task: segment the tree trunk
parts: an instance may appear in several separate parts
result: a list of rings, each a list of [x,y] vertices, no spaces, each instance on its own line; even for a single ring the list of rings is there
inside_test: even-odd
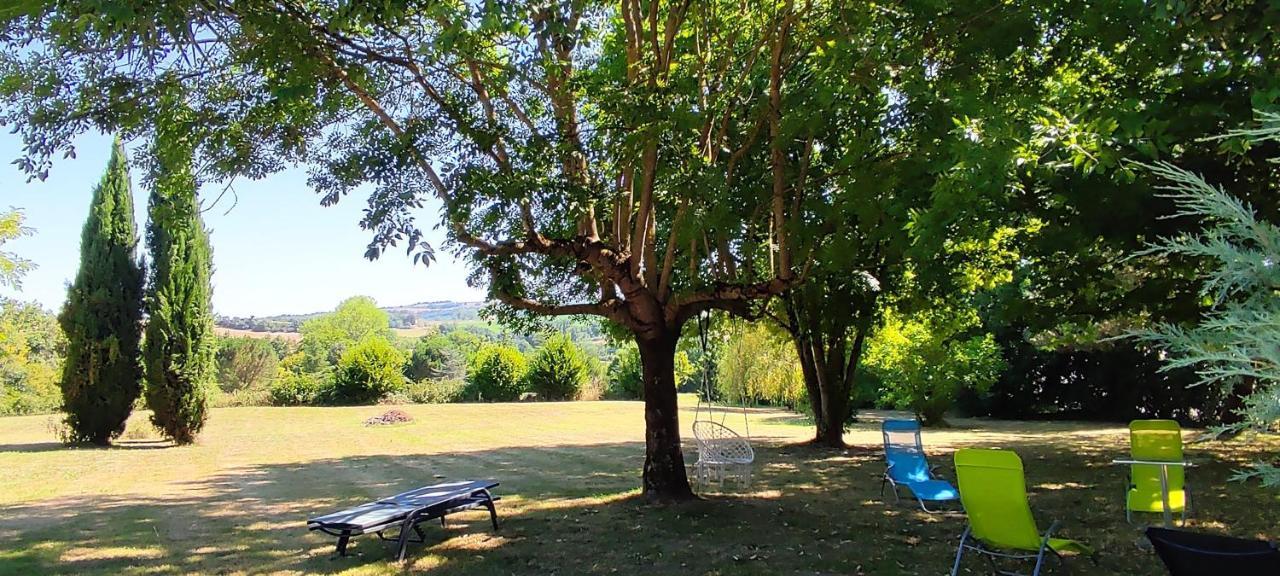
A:
[[[844,425],[852,414],[852,394],[855,370],[865,337],[865,332],[860,330],[855,338],[851,353],[845,359],[843,342],[834,345],[822,356],[811,354],[810,358],[816,363],[812,371],[820,377],[820,386],[821,404],[814,404],[814,415],[816,428],[815,444],[838,448],[846,447],[843,441]]]
[[[669,500],[686,500],[694,497],[688,481],[682,452],[674,371],[674,359],[678,334],[672,334],[664,331],[661,336],[654,338],[636,337],[641,359],[644,394],[646,430],[646,456],[643,471],[643,494],[650,499]]]
[[[872,299],[860,306],[832,314],[830,304],[823,295],[803,292],[802,288],[788,295],[787,307],[789,328],[797,350],[816,428],[813,444],[837,448],[846,447],[843,441],[844,425],[852,414],[852,395],[857,367],[870,326]],[[852,345],[849,341],[851,327],[853,332]]]
[[[823,398],[821,410],[815,413],[816,435],[814,440],[815,444],[836,448],[842,448],[846,446],[843,441],[844,425],[849,404],[847,393],[843,394],[831,389],[831,386],[826,386],[822,391]]]

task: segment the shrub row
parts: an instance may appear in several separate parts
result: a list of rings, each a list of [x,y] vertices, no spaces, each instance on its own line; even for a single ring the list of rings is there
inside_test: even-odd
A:
[[[493,344],[483,346],[473,355],[466,368],[465,380],[447,377],[413,380],[405,374],[447,374],[450,370],[440,369],[441,363],[426,361],[420,348],[408,357],[385,339],[369,338],[346,350],[332,371],[308,372],[294,369],[287,364],[278,369],[276,377],[266,391],[270,404],[278,406],[292,406],[316,404],[357,404],[378,402],[401,403],[441,403],[465,401],[517,401],[529,394],[543,400],[570,400],[578,398],[587,384],[591,367],[587,356],[565,336],[554,336],[529,359],[512,346]]]

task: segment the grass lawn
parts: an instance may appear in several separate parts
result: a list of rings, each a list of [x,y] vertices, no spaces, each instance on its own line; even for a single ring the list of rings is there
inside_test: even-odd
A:
[[[641,404],[629,402],[407,406],[416,421],[408,425],[366,428],[361,422],[386,407],[320,408],[228,408],[215,410],[199,444],[180,448],[156,441],[139,414],[118,448],[69,450],[52,441],[48,417],[0,418],[0,574],[176,574],[309,573],[384,574],[408,571],[435,574],[947,574],[963,524],[962,516],[926,515],[906,504],[886,504],[879,499],[879,413],[866,413],[845,438],[855,447],[837,452],[798,446],[812,432],[803,420],[783,411],[755,410],[749,422],[757,447],[757,481],[745,492],[719,492],[698,503],[652,507],[638,497],[643,437]],[[1122,498],[1126,471],[1107,463],[1127,453],[1126,429],[1092,424],[957,420],[954,428],[924,433],[931,458],[952,479],[951,452],[964,445],[1015,448],[1024,458],[1032,504],[1042,528],[1055,518],[1063,521],[1063,534],[1088,542],[1101,552],[1098,567],[1081,558],[1067,561],[1075,574],[1164,574],[1155,557],[1138,549],[1139,529],[1125,524]],[[415,486],[451,479],[489,477],[500,480],[502,531],[490,533],[485,512],[463,513],[445,529],[427,524],[428,543],[412,547],[405,567],[390,561],[394,549],[371,536],[354,539],[349,558],[334,557],[332,539],[305,531],[305,518]],[[1191,473],[1195,529],[1280,540],[1279,493],[1226,482],[1233,468],[1280,446],[1270,438],[1189,446],[1188,456],[1203,465]],[[691,401],[681,416],[686,432],[694,418]],[[741,414],[730,414],[726,424],[742,429]],[[986,574],[984,563],[968,562],[972,574]]]

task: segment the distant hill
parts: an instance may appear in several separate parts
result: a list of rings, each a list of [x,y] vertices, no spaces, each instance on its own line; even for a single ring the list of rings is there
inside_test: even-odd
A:
[[[382,308],[394,317],[412,318],[419,322],[439,322],[477,320],[478,312],[484,306],[483,302],[432,301],[434,302],[423,302],[402,306],[392,306]]]
[[[399,306],[390,306],[382,307],[390,316],[392,327],[403,329],[430,323],[440,323],[470,321],[478,319],[478,313],[484,302],[431,301]],[[233,317],[219,316],[214,323],[221,328],[238,331],[284,333],[297,333],[303,322],[327,312],[316,312],[307,314],[294,314],[267,316]]]

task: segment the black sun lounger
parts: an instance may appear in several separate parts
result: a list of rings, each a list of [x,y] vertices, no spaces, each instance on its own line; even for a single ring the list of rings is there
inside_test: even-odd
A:
[[[1146,529],[1146,535],[1172,576],[1215,576],[1222,575],[1245,576],[1272,576],[1280,574],[1280,551],[1275,544],[1264,541],[1241,539],[1215,535],[1151,527]]]
[[[438,518],[443,526],[447,514],[469,509],[486,508],[490,514],[493,527],[496,531],[499,526],[494,502],[500,498],[492,496],[490,490],[499,485],[495,480],[450,482],[423,487],[380,500],[307,520],[308,528],[338,537],[337,552],[345,556],[347,543],[352,536],[374,533],[381,539],[398,541],[397,561],[403,561],[408,542],[423,542],[425,537],[418,525],[422,522]],[[397,527],[399,532],[393,537],[387,537],[382,532]],[[410,540],[410,532],[417,534],[418,540]]]

